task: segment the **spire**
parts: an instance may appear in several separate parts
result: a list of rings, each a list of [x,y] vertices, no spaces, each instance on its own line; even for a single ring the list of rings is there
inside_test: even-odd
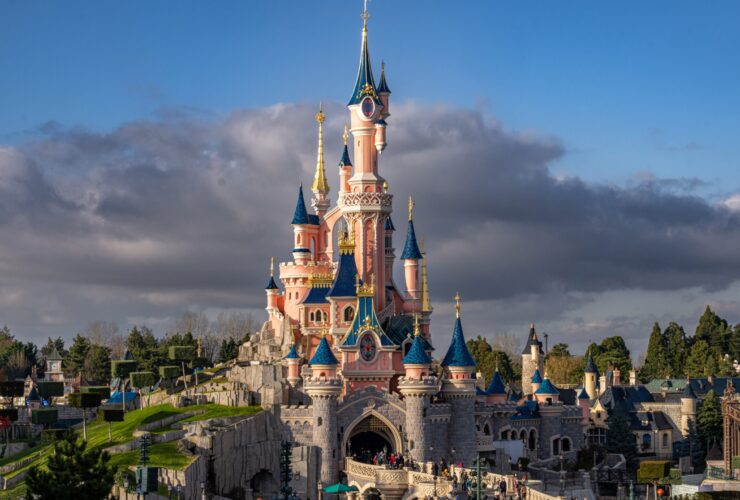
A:
[[[320,193],[328,193],[329,189],[326,177],[323,150],[323,122],[325,121],[326,117],[323,111],[323,105],[321,102],[319,112],[315,115],[315,119],[319,126],[318,135],[318,142],[317,153],[316,170],[312,186],[312,191],[317,194]]]
[[[348,128],[346,124],[345,124],[343,136],[344,146],[342,156],[339,163],[339,167],[352,166],[348,149]]]
[[[313,356],[308,364],[311,365],[338,365],[339,363],[332,351],[327,341],[325,335],[321,340]]]
[[[593,373],[597,374],[599,372],[598,371],[591,355],[590,350],[589,352],[586,364],[584,371],[584,373]]]
[[[303,194],[302,183],[299,190],[297,202],[293,218],[291,224],[296,225],[309,224],[310,222]]]
[[[420,247],[422,258],[421,287],[422,301],[422,312],[430,312],[434,309],[431,304],[430,295],[428,284],[428,280],[426,262],[426,253],[424,248],[423,239]]]
[[[501,376],[497,368],[488,387],[486,391],[488,395],[499,395],[506,394],[506,390],[505,385]]]
[[[366,95],[372,97],[378,104],[377,92],[372,71],[367,39],[368,37],[367,20],[370,16],[365,5],[362,17],[363,21],[362,38],[361,53],[356,83],[354,89],[353,93],[348,103],[348,106],[360,103]]]
[[[469,351],[466,345],[460,317],[460,304],[461,300],[458,292],[455,297],[456,305],[456,320],[450,346],[442,362],[442,366],[463,367],[475,367],[476,364]]]
[[[385,74],[385,65],[384,60],[381,64],[381,76],[379,84],[377,90],[379,94],[390,94],[392,93],[387,84]]]
[[[539,369],[536,369],[532,377],[531,378],[531,383],[541,384],[542,382],[542,378]]]
[[[409,197],[409,202],[408,206],[409,212],[409,218],[406,239],[403,251],[401,256],[401,260],[417,260],[422,258],[416,238],[413,222],[413,213],[414,203],[411,197]]]
[[[265,289],[268,290],[278,289],[278,287],[274,279],[274,275],[275,257],[271,257],[270,264],[270,279]]]

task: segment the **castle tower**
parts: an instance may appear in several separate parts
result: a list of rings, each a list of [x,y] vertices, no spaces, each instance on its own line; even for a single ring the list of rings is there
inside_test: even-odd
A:
[[[325,337],[323,337],[309,363],[311,370],[311,379],[304,382],[305,391],[312,399],[313,421],[313,445],[320,449],[321,463],[321,469],[320,478],[323,484],[330,485],[338,482],[338,477],[340,453],[337,435],[337,403],[342,387],[341,381],[337,376],[337,367],[339,363],[332,351]]]
[[[350,192],[349,180],[352,174],[352,164],[348,149],[348,140],[349,136],[348,131],[348,127],[345,125],[343,136],[344,146],[343,153],[338,165],[339,169],[340,186],[339,190],[340,194]]]
[[[540,404],[551,405],[559,402],[559,392],[557,388],[551,383],[546,372],[546,374],[540,386],[534,394],[536,399]]]
[[[45,378],[47,381],[64,382],[64,373],[62,369],[62,357],[56,348],[53,349],[46,358],[46,363]]]
[[[505,403],[507,399],[507,394],[505,385],[497,367],[490,383],[486,391],[486,401],[488,404]]]
[[[288,371],[286,381],[294,388],[300,381],[300,358],[297,353],[295,346],[295,344],[292,344],[289,352],[285,359],[288,366]]]
[[[691,385],[691,380],[688,379],[681,396],[681,431],[684,437],[688,436],[689,430],[689,421],[696,421],[697,415],[697,400],[696,395]]]
[[[531,386],[532,394],[535,394],[540,387],[543,381],[539,369],[536,369],[531,379]]]
[[[583,387],[577,398],[578,400],[578,404],[581,409],[582,417],[582,425],[588,425],[590,416],[590,399],[588,394]]]
[[[448,436],[449,441],[454,447],[456,451],[454,457],[455,462],[461,462],[466,466],[471,466],[476,455],[477,449],[475,425],[475,401],[476,391],[474,375],[476,368],[475,363],[466,345],[460,318],[460,297],[458,293],[455,297],[456,305],[456,320],[450,346],[442,362],[442,366],[445,370],[446,376],[443,381],[441,396],[451,407],[451,415]]]
[[[270,275],[270,279],[265,289],[267,301],[266,310],[271,318],[276,312],[279,312],[278,305],[279,289],[274,279],[274,274],[275,258],[271,256]]]
[[[522,352],[522,378],[521,383],[523,395],[533,394],[532,379],[536,370],[539,370],[541,374],[544,370],[543,361],[542,343],[538,339],[534,323],[531,323],[528,340]]]
[[[299,191],[293,218],[291,223],[294,231],[294,242],[293,257],[296,264],[307,264],[310,260],[315,260],[315,256],[311,252],[316,250],[316,241],[318,238],[318,216],[308,214],[305,202],[302,184]]]
[[[384,231],[385,237],[384,241],[385,251],[385,282],[386,286],[393,286],[393,268],[395,261],[395,249],[393,246],[393,235],[395,231],[395,227],[389,214],[384,224]]]
[[[330,205],[328,194],[330,189],[326,177],[323,150],[323,124],[326,117],[323,111],[323,106],[320,104],[320,111],[315,115],[315,119],[319,126],[318,133],[318,141],[316,169],[312,185],[312,190],[314,197],[312,204],[318,216],[321,217],[326,213]]]
[[[429,434],[430,427],[426,412],[432,396],[437,392],[437,378],[429,375],[429,370],[432,360],[428,352],[430,348],[421,334],[417,315],[415,319],[414,338],[411,347],[403,361],[405,376],[399,380],[398,387],[406,402],[406,413],[405,426],[408,439],[408,448],[414,460],[418,462],[426,462],[431,460],[429,448],[431,441]]]
[[[413,211],[414,205],[413,200],[409,197],[408,209],[409,213],[406,240],[401,257],[404,262],[405,281],[406,289],[406,301],[404,305],[404,309],[409,312],[419,312],[421,304],[421,293],[419,279],[419,265],[422,258],[422,255],[417,242],[413,221]]]
[[[596,381],[598,376],[598,372],[595,364],[589,351],[587,362],[584,371],[584,388],[589,397],[590,400],[594,400],[598,395],[596,389]]]

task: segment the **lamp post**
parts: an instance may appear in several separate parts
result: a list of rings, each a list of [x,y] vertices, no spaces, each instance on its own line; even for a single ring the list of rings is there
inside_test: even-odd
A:
[[[565,495],[565,482],[564,459],[564,455],[561,451],[559,458],[560,458],[560,487],[559,494],[561,497]]]
[[[480,452],[478,452],[476,460],[476,500],[482,500],[482,484],[481,469],[481,465],[486,463],[486,460],[480,456]]]
[[[177,493],[177,498],[180,499],[182,495],[182,486],[180,485],[178,485],[176,489]]]
[[[206,486],[204,481],[201,481],[199,485],[200,486],[201,494],[202,499],[205,500],[206,498],[205,490],[205,486]]]
[[[168,499],[171,499],[172,495],[172,491],[173,489],[172,485],[168,482],[167,487],[167,495]]]

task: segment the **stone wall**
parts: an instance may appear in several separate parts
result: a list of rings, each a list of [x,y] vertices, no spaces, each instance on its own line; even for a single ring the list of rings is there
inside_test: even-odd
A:
[[[288,391],[283,382],[284,379],[283,366],[274,364],[261,364],[238,364],[232,367],[227,373],[227,377],[229,381],[241,384],[249,393],[248,401],[267,407],[288,403]]]

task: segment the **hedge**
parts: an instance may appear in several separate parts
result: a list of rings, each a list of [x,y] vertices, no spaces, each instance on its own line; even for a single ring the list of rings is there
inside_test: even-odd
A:
[[[106,399],[110,398],[111,392],[110,387],[106,386],[83,386],[79,388],[81,393],[91,393],[100,394],[101,399]]]
[[[169,359],[177,361],[189,361],[195,358],[196,353],[194,346],[169,346]]]
[[[31,420],[33,424],[49,425],[58,422],[58,413],[56,408],[45,408],[43,409],[36,409],[32,410],[31,415]]]
[[[68,397],[69,402],[70,406],[81,408],[92,408],[100,406],[101,402],[101,395],[97,393],[71,393]]]
[[[6,381],[0,382],[0,397],[6,398],[15,397],[22,397],[24,394],[25,386],[24,381]]]
[[[733,456],[731,459],[731,468],[734,469],[740,469],[740,456]]]
[[[111,373],[113,377],[125,378],[129,376],[129,374],[136,371],[139,363],[135,360],[112,360],[111,363]]]
[[[48,399],[52,397],[60,397],[64,396],[64,382],[47,381],[45,382],[38,382],[37,387],[39,393],[44,399]]]
[[[144,371],[140,372],[133,372],[129,374],[131,385],[136,388],[147,388],[153,386],[155,383],[155,373],[148,371]]]
[[[104,408],[103,411],[103,420],[106,422],[120,422],[124,421],[124,412],[122,409]]]
[[[181,374],[181,368],[178,366],[160,366],[159,371],[160,377],[164,379],[173,379],[179,377]]]
[[[8,418],[12,421],[17,421],[18,419],[18,409],[16,408],[2,408],[4,409],[0,409],[0,417],[4,417]]]
[[[638,483],[651,483],[654,481],[659,480],[668,476],[670,472],[670,461],[642,461],[640,464],[637,475]]]

